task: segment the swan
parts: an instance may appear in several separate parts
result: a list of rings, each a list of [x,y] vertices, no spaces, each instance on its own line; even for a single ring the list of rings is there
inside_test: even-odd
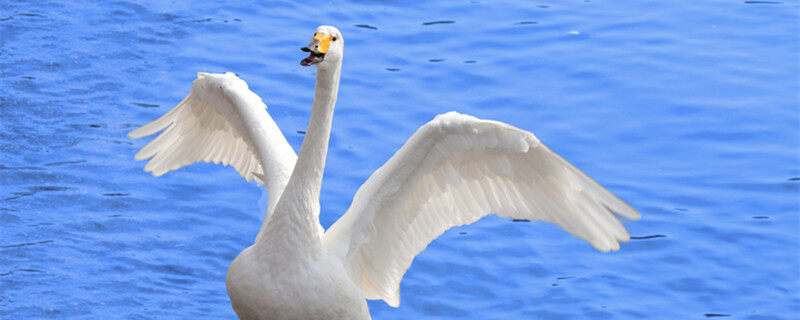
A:
[[[173,109],[161,117],[130,132],[128,136],[135,139],[163,132],[136,153],[135,159],[150,159],[144,169],[156,176],[201,161],[228,164],[249,182],[253,180],[265,186],[268,196],[266,216],[253,244],[238,255],[227,270],[226,285],[234,311],[242,320],[289,319],[371,319],[365,299],[381,299],[395,308],[400,304],[399,286],[402,278],[415,256],[448,228],[472,223],[489,214],[516,219],[547,221],[584,240],[600,251],[618,250],[620,242],[629,241],[629,234],[615,214],[630,219],[639,219],[639,213],[544,145],[531,133],[503,123],[451,112],[436,117],[413,134],[404,146],[357,190],[350,209],[328,229],[324,231],[319,222],[319,197],[341,70],[344,40],[339,30],[330,26],[319,26],[308,45],[300,49],[310,54],[300,64],[317,68],[315,94],[307,132],[297,156],[267,111],[266,106],[244,81],[231,73],[219,74],[199,73],[188,96]]]

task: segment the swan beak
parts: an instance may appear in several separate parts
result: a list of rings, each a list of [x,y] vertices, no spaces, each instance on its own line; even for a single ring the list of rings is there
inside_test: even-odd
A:
[[[328,50],[330,46],[331,41],[335,40],[333,36],[328,35],[320,33],[315,33],[315,34],[308,46],[309,47],[302,47],[300,51],[309,52],[310,56],[300,61],[301,65],[306,66],[317,64],[323,61],[325,54]]]

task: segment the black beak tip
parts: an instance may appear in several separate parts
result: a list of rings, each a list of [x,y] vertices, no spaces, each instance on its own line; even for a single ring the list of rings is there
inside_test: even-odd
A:
[[[301,48],[300,50],[304,52],[310,52],[310,49],[306,47],[301,47]]]

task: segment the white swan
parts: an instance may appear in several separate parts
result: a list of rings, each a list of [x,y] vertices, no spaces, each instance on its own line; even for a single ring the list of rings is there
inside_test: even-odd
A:
[[[236,75],[199,73],[188,96],[166,115],[131,132],[130,138],[139,138],[165,130],[136,154],[137,159],[151,159],[144,168],[157,176],[198,161],[230,164],[248,181],[254,179],[268,189],[268,206],[265,218],[254,244],[241,252],[229,268],[226,283],[234,310],[241,319],[370,319],[365,299],[382,299],[392,306],[399,306],[399,283],[414,257],[434,239],[449,228],[474,222],[486,215],[551,222],[602,251],[619,250],[619,243],[629,239],[629,234],[612,212],[636,220],[639,213],[539,142],[532,133],[499,122],[483,120],[453,112],[439,116],[419,129],[387,163],[375,172],[357,192],[351,206],[337,222],[324,232],[319,222],[319,197],[343,55],[343,39],[336,27],[322,26],[317,29],[309,46],[302,49],[311,55],[301,61],[302,65],[316,65],[318,70],[314,101],[307,133],[297,157],[267,112],[264,103]]]

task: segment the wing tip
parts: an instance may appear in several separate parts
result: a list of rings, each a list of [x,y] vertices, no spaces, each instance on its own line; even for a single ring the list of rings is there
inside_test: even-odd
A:
[[[127,137],[131,139],[137,139],[145,137],[151,135],[152,133],[153,132],[147,134],[146,125],[144,125],[131,131],[127,133]]]
[[[608,207],[608,209],[616,215],[626,219],[635,221],[641,219],[641,213],[632,206],[631,205],[612,194],[615,198],[616,202],[613,207]]]
[[[153,156],[148,156],[144,154],[142,150],[140,150],[134,155],[134,159],[137,160],[143,160],[151,158]]]
[[[629,215],[624,217],[634,221],[640,219],[642,215],[641,214],[639,211],[631,207],[631,211]]]
[[[382,294],[381,299],[385,301],[388,305],[395,308],[399,307],[400,303],[399,288],[390,292]]]
[[[169,172],[169,170],[165,170],[162,168],[152,168],[149,170],[145,170],[151,173],[154,177],[159,177],[163,175],[168,172]]]
[[[589,242],[592,247],[601,252],[606,252],[604,253],[619,251],[620,249],[620,243],[628,241],[627,239],[605,238],[595,241],[591,241]]]

